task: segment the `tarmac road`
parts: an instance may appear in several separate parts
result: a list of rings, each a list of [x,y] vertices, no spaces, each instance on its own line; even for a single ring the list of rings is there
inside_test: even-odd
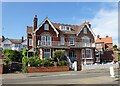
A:
[[[95,71],[93,70],[91,71],[73,71],[59,72],[55,72],[39,73],[27,73],[11,74],[3,74],[2,79],[3,77],[2,81],[2,84],[118,84],[118,83],[120,79],[117,77],[110,77],[109,71],[107,70],[99,70]],[[114,74],[118,76],[118,72],[117,72]]]

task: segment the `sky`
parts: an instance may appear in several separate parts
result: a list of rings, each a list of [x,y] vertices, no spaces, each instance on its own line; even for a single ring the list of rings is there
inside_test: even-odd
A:
[[[12,38],[19,39],[23,36],[26,37],[26,28],[27,26],[31,26],[33,25],[33,21],[34,15],[37,15],[38,19],[38,25],[43,21],[46,16],[48,16],[49,20],[53,22],[69,24],[74,24],[79,25],[85,21],[90,22],[92,26],[91,28],[97,37],[98,33],[100,36],[100,37],[104,37],[107,35],[113,38],[113,43],[118,45],[118,3],[116,2],[2,2],[2,35],[3,35],[7,38]]]

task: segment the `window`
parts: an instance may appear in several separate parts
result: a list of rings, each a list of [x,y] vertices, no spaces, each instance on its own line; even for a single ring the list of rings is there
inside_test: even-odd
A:
[[[85,26],[84,30],[84,34],[87,34],[87,28]]]
[[[90,38],[86,36],[82,37],[82,47],[90,47]]]
[[[32,39],[29,39],[29,46],[32,46]]]
[[[71,27],[69,26],[60,26],[61,31],[62,30],[66,30],[70,31],[71,29]]]
[[[15,47],[20,47],[20,44],[15,44]]]
[[[44,24],[44,30],[49,30],[49,25],[48,24]]]
[[[75,51],[70,51],[69,53],[69,57],[72,63],[76,60],[76,55]]]
[[[50,58],[51,56],[51,50],[49,49],[44,49],[44,58],[47,59],[45,58]]]
[[[51,45],[51,36],[47,36],[47,45]]]
[[[85,58],[85,50],[83,48],[81,52],[82,54],[82,58]]]
[[[42,44],[40,45],[46,45],[46,36],[42,36],[41,41]]]
[[[5,47],[10,47],[11,44],[4,44]]]
[[[64,45],[64,43],[65,41],[63,36],[61,36],[60,39],[60,44],[63,45]]]
[[[42,45],[51,45],[52,37],[48,35],[44,35],[43,37],[42,35],[41,41]]]
[[[74,37],[70,37],[70,45],[74,45]]]
[[[92,58],[92,50],[90,49],[86,49],[86,58]]]

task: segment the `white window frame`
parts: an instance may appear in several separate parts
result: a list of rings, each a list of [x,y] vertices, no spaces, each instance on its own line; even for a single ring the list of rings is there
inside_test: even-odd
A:
[[[82,47],[90,47],[90,38],[87,36],[83,36],[82,39]]]
[[[70,39],[70,45],[74,45],[74,37],[71,36]],[[71,37],[73,40],[71,42]]]
[[[49,35],[46,36],[47,40],[45,41],[47,41],[47,45],[50,46],[51,46],[52,39],[53,38]]]
[[[61,36],[60,39],[60,45],[64,45],[65,41],[65,40],[64,36]]]
[[[83,30],[85,35],[86,33],[87,35],[87,28],[85,26]]]
[[[83,48],[81,51],[82,59],[86,58],[85,57],[85,50]]]
[[[33,43],[32,39],[29,39],[29,46],[32,46],[33,44]]]
[[[93,52],[92,49],[86,49],[86,55],[86,59],[91,59],[93,54],[91,53]],[[87,57],[87,54],[91,56],[89,57]],[[90,53],[88,52],[87,51],[90,51]]]
[[[49,30],[49,24],[44,24],[44,30]]]
[[[51,49],[47,48],[45,48],[44,51],[44,59],[49,58],[51,58]],[[49,54],[50,56],[49,57],[45,57],[45,54]],[[48,51],[49,49],[49,53]]]
[[[41,45],[46,45],[46,36],[44,35],[42,36],[41,37]],[[43,38],[43,37],[45,37],[44,41]]]

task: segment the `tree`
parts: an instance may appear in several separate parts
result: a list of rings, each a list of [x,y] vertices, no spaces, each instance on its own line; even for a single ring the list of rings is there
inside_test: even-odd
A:
[[[20,62],[22,61],[22,56],[21,52],[14,50],[4,49],[3,51],[2,49],[2,54],[3,54],[8,57],[11,61]]]
[[[117,50],[117,45],[114,45],[113,48],[115,50]]]
[[[65,55],[65,51],[63,50],[57,50],[53,52],[53,59],[56,63],[57,61],[57,63],[60,67],[60,64],[62,66],[67,64],[67,59]]]

